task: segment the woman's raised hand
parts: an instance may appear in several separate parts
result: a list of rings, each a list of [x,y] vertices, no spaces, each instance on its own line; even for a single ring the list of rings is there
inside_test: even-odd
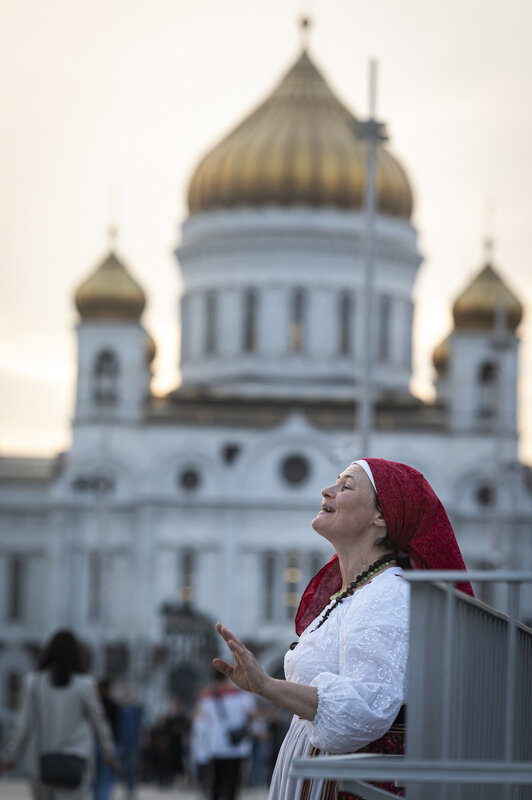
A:
[[[221,658],[215,658],[212,663],[216,669],[224,674],[234,683],[242,689],[259,694],[263,694],[267,686],[273,680],[262,668],[254,656],[236,636],[220,623],[216,623],[216,630],[226,642],[234,658],[234,662],[232,666]]]

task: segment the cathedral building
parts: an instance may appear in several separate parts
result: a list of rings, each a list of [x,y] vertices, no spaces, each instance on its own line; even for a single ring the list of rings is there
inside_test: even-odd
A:
[[[364,375],[364,198],[366,146],[356,135],[354,121],[305,50],[271,94],[200,161],[188,190],[188,215],[175,253],[182,278],[180,386],[163,398],[149,392],[155,344],[141,322],[146,297],[123,258],[111,251],[76,291],[78,370],[71,448],[53,459],[0,458],[0,719],[9,726],[24,673],[31,668],[42,640],[60,625],[74,628],[88,645],[94,670],[134,684],[147,703],[155,705],[175,694],[189,696],[206,677],[213,648],[212,622],[220,619],[254,647],[265,667],[279,675],[285,649],[294,637],[293,619],[302,588],[332,552],[309,525],[320,508],[321,492],[351,460],[371,454],[408,463],[423,471],[446,506],[469,568],[532,569],[532,499],[530,473],[518,458],[517,398],[520,302],[489,258],[453,304],[454,328],[434,352],[435,400],[428,403],[411,394],[413,291],[421,260],[412,216],[413,196],[408,177],[398,158],[383,144],[378,150],[372,343],[374,426],[369,454],[361,453],[360,408]],[[532,596],[524,594],[524,619],[532,620]],[[488,600],[504,606],[496,592]]]

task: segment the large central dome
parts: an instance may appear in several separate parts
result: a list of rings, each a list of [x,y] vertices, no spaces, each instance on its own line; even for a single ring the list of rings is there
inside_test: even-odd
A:
[[[192,178],[189,189],[188,202],[191,213],[238,206],[285,205],[300,204],[358,209],[363,205],[365,165],[365,144],[355,137],[352,115],[333,93],[307,54],[305,50],[271,95],[201,161]],[[412,192],[405,172],[399,163],[384,147],[379,147],[377,167],[377,191],[379,212],[408,220],[412,212]]]

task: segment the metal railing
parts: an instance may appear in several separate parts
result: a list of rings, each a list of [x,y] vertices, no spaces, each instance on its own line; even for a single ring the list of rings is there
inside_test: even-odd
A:
[[[532,630],[519,622],[519,592],[521,584],[532,582],[532,573],[518,572],[419,572],[404,574],[411,585],[411,607],[406,756],[383,756],[362,754],[295,759],[292,771],[294,776],[339,779],[341,788],[369,799],[395,796],[369,785],[366,781],[393,781],[404,787],[407,800],[532,800]],[[465,580],[507,584],[507,614],[503,614],[455,589],[453,584]]]

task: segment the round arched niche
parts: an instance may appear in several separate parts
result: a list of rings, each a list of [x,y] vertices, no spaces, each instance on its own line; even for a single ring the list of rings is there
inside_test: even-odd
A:
[[[311,468],[309,460],[303,455],[299,453],[294,453],[285,457],[282,461],[280,467],[281,474],[285,483],[290,486],[298,486],[304,484],[308,479],[311,472]]]
[[[180,487],[186,491],[195,491],[201,486],[201,474],[195,467],[186,467],[179,472],[178,479],[178,483]]]
[[[494,505],[496,497],[496,489],[492,485],[488,484],[483,484],[476,488],[475,496],[477,503],[481,506],[486,507],[490,507]]]

